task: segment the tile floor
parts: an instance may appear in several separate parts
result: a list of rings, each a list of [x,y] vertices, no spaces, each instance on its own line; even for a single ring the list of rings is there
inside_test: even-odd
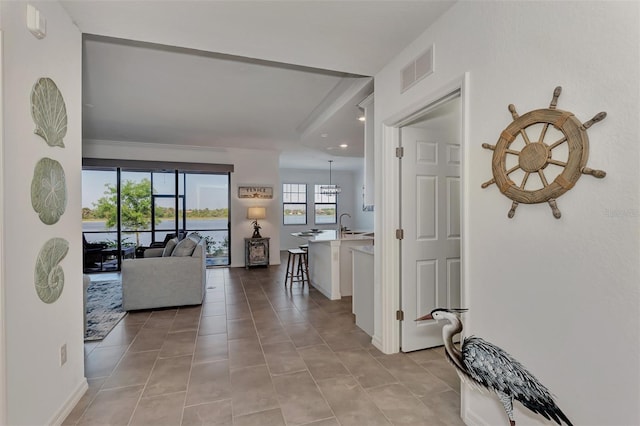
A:
[[[464,425],[459,416],[459,381],[452,367],[445,361],[442,348],[404,354],[384,355],[370,344],[370,338],[355,325],[351,309],[351,297],[332,302],[314,289],[301,288],[297,283],[290,292],[283,287],[285,260],[282,265],[255,269],[229,268],[208,270],[206,299],[202,306],[129,313],[102,342],[85,343],[85,371],[90,388],[65,421],[63,425],[261,425],[320,425]]]

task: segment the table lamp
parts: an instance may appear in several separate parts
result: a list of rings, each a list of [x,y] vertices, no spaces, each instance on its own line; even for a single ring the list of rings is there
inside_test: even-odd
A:
[[[266,219],[266,207],[249,207],[247,211],[247,218],[253,221],[252,224],[254,228],[254,232],[253,233],[252,238],[262,238],[260,234],[260,230],[261,228],[258,223],[258,219]]]

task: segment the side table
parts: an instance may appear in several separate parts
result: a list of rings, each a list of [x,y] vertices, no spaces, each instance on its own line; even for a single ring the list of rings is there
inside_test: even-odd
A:
[[[270,238],[266,238],[245,238],[245,265],[246,269],[253,266],[269,266],[269,242]]]

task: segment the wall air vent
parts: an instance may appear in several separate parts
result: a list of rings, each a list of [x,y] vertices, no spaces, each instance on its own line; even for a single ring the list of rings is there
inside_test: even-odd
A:
[[[432,44],[429,48],[414,60],[401,70],[401,93],[403,93],[422,79],[434,72],[434,47]]]

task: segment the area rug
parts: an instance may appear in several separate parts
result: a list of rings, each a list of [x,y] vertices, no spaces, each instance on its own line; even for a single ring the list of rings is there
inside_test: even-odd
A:
[[[103,340],[115,326],[126,314],[122,307],[122,286],[120,280],[110,280],[108,281],[92,281],[87,290],[86,314],[87,316],[87,328],[85,331],[85,341]]]

